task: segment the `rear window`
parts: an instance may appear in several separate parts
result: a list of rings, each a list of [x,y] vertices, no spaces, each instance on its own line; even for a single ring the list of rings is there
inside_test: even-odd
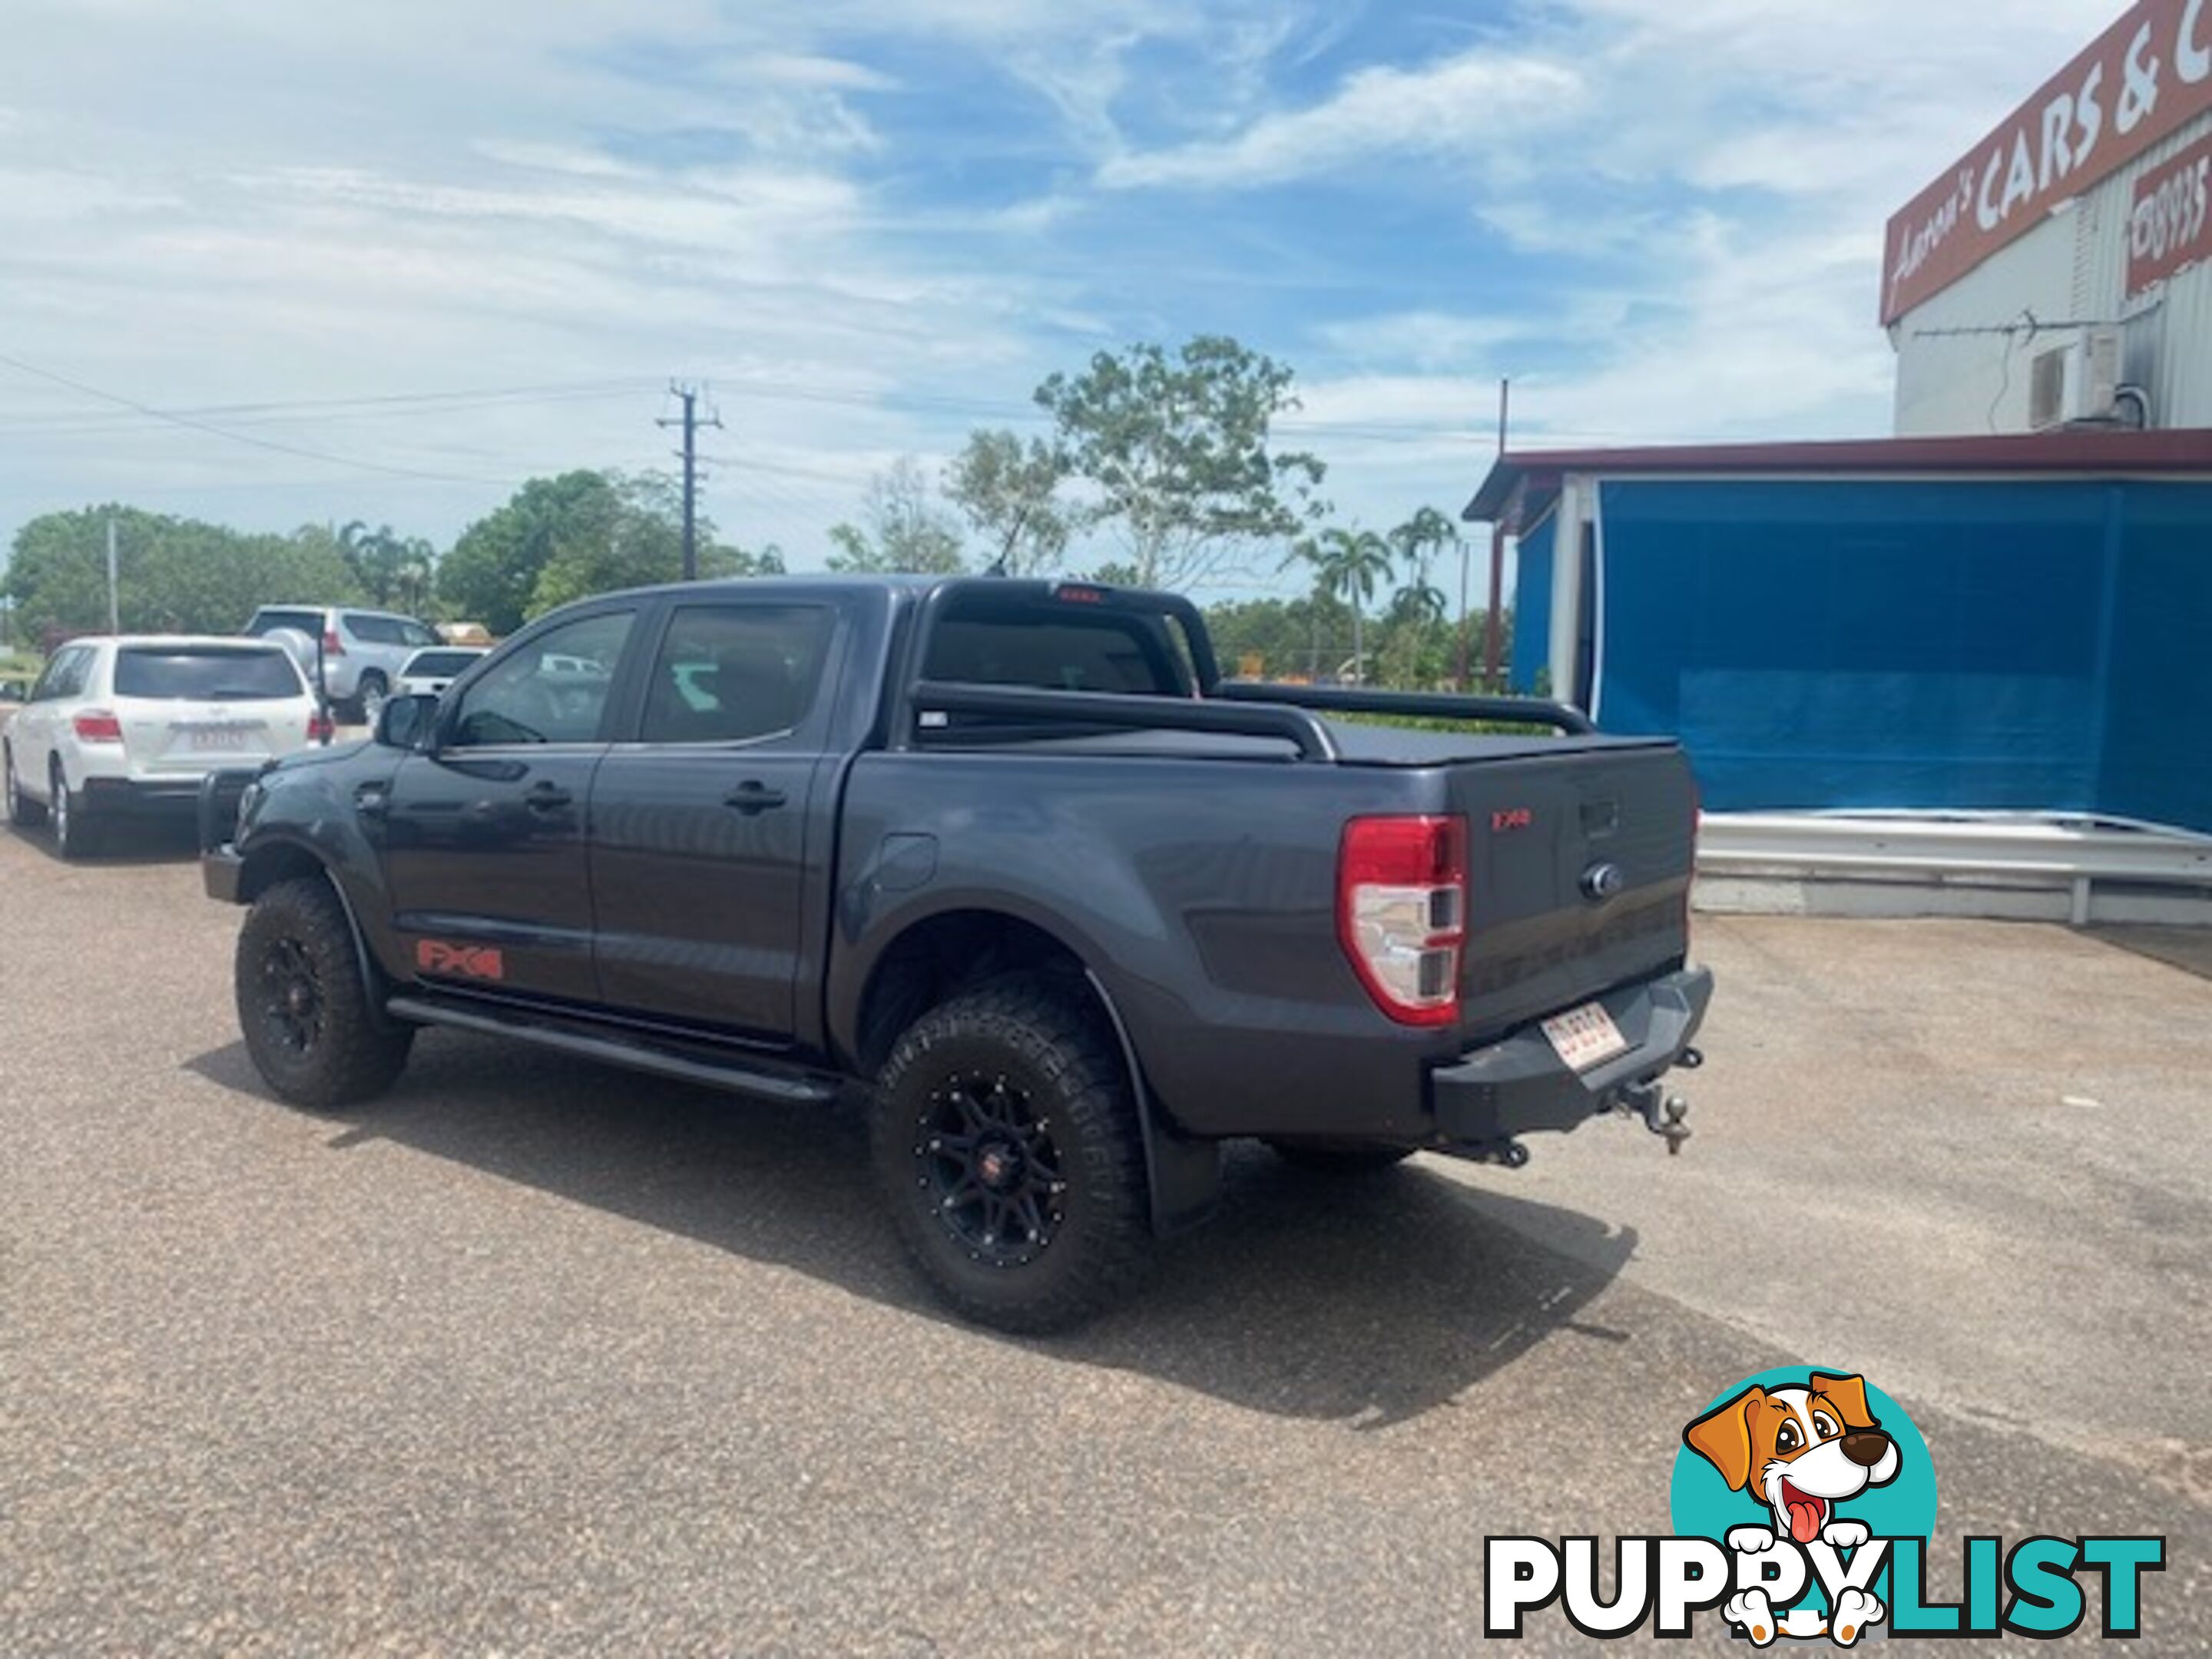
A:
[[[256,613],[246,631],[253,635],[264,635],[279,629],[294,629],[314,636],[322,633],[324,625],[322,613],[312,611],[300,610],[295,611],[264,610]]]
[[[923,676],[927,679],[1091,692],[1181,696],[1190,695],[1190,680],[1161,619],[1125,611],[1073,611],[1068,605],[1029,605],[957,610],[939,622],[934,630]]]
[[[478,659],[482,653],[456,650],[453,651],[422,651],[410,659],[403,672],[410,677],[448,677],[458,675]]]
[[[307,690],[289,657],[277,650],[192,647],[126,647],[118,652],[114,670],[114,691],[116,696],[151,699],[231,702],[300,697]]]

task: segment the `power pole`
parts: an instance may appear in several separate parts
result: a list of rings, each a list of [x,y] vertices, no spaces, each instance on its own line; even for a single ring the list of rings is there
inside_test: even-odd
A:
[[[120,635],[117,526],[112,514],[106,520],[106,572],[109,605],[109,630],[111,635]]]
[[[700,426],[722,427],[719,414],[711,411],[703,420],[697,413],[700,388],[672,382],[670,391],[681,401],[683,411],[680,419],[659,418],[656,423],[664,428],[681,426],[684,443],[680,453],[684,467],[683,495],[683,580],[687,582],[697,580],[696,537],[696,432]]]
[[[1489,579],[1488,607],[1486,617],[1485,665],[1486,689],[1492,692],[1499,690],[1502,643],[1500,617],[1506,527],[1503,522],[1493,523]],[[1500,385],[1498,449],[1500,461],[1507,452],[1509,439],[1510,379],[1505,379]],[[1465,660],[1462,653],[1462,673],[1465,674]]]

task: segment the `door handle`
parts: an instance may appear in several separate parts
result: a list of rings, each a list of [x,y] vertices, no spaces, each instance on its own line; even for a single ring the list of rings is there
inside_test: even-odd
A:
[[[574,797],[571,791],[547,780],[536,784],[525,793],[524,801],[530,809],[536,811],[551,811],[567,808],[573,804]]]
[[[788,798],[783,791],[770,788],[756,779],[738,787],[724,796],[724,804],[744,815],[750,816],[785,805]]]
[[[389,799],[385,787],[379,783],[364,783],[356,789],[354,797],[358,814],[366,819],[381,820],[388,816]]]

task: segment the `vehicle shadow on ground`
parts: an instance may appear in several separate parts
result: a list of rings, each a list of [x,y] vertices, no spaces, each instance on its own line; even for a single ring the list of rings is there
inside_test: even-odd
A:
[[[1164,1246],[1159,1273],[1135,1300],[1079,1332],[1027,1345],[1067,1360],[1152,1375],[1261,1412],[1381,1427],[1441,1405],[1562,1328],[1623,1343],[1630,1337],[1578,1320],[1635,1252],[1637,1236],[1581,1215],[1454,1182],[1418,1164],[1349,1181],[1297,1172],[1255,1146],[1231,1152],[1222,1213],[1211,1226]],[[552,1056],[520,1044],[428,1033],[399,1087],[385,1102],[331,1119],[333,1152],[379,1139],[453,1161],[750,1259],[787,1267],[885,1304],[951,1323],[911,1271],[881,1210],[868,1168],[865,1121],[858,1108],[778,1107]],[[188,1061],[188,1068],[226,1088],[266,1097],[240,1044]],[[1567,1243],[1568,1253],[1532,1242],[1537,1230]]]
[[[2106,926],[2088,930],[2088,936],[2104,944],[2166,964],[2205,980],[2212,980],[2212,927],[2145,926]]]
[[[112,825],[104,831],[105,838],[89,857],[73,861],[62,860],[48,826],[7,826],[4,831],[58,866],[95,870],[102,866],[131,867],[178,864],[196,860],[198,851],[195,830],[191,823],[128,822]]]

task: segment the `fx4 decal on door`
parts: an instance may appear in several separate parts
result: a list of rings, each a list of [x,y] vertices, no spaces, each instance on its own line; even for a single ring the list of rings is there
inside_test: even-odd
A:
[[[498,982],[504,978],[504,964],[501,952],[497,947],[467,945],[424,939],[416,944],[416,967],[424,973],[455,975]]]

